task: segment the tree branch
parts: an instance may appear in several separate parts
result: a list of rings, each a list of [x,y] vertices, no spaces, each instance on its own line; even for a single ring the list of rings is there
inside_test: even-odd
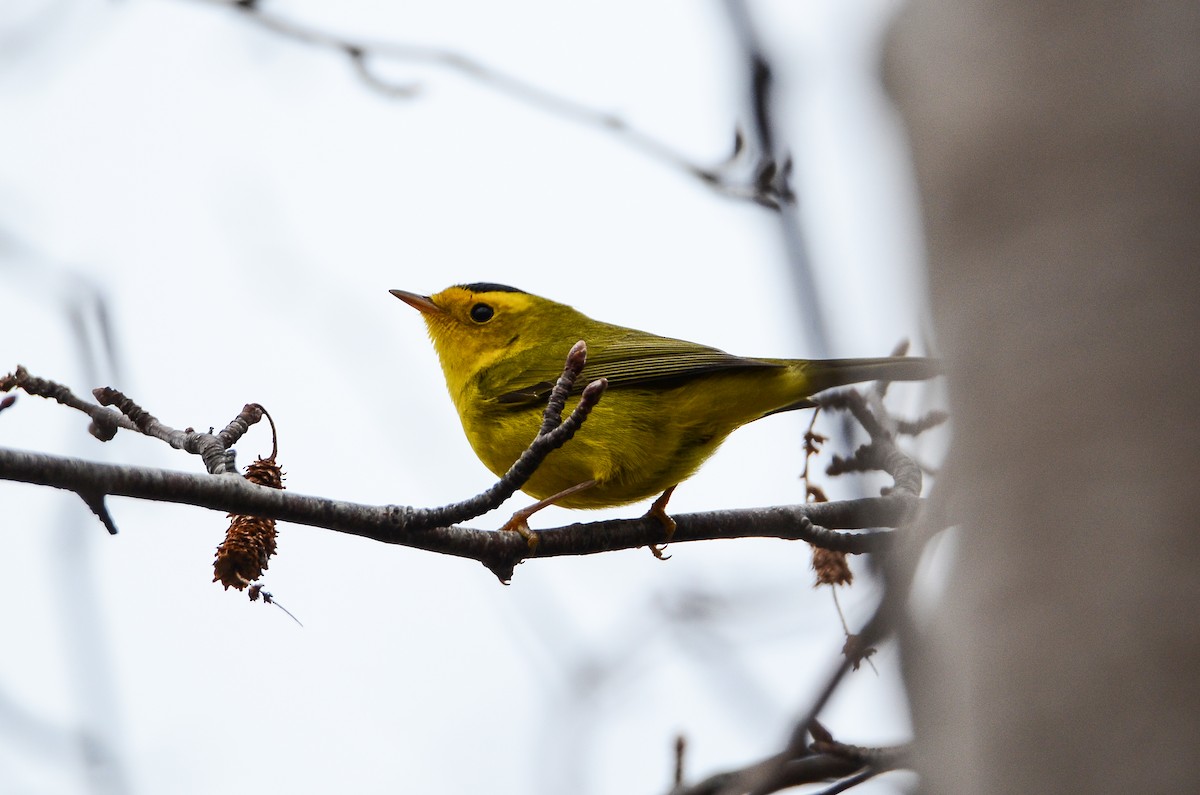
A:
[[[372,62],[388,60],[429,65],[457,73],[483,87],[569,122],[605,133],[633,150],[699,180],[721,195],[731,198],[751,201],[778,212],[782,203],[791,199],[787,181],[788,166],[779,167],[765,150],[752,169],[742,168],[745,151],[741,134],[735,132],[733,152],[728,159],[713,166],[699,165],[668,144],[634,127],[619,115],[589,106],[449,49],[409,43],[372,41],[331,33],[265,10],[260,3],[241,0],[193,0],[206,4],[235,10],[246,20],[283,38],[336,53],[346,57],[355,73],[366,87],[390,99],[411,99],[419,94],[419,84],[386,80],[372,69]],[[750,180],[742,177],[745,172],[753,172]]]
[[[232,474],[210,475],[106,463],[0,448],[0,479],[54,487],[88,494],[128,497],[191,505],[232,514],[251,515],[323,528],[389,543],[477,560],[490,567],[505,563],[512,565],[526,558],[594,554],[661,543],[664,528],[654,517],[576,524],[539,531],[539,545],[532,554],[521,535],[437,523],[451,508],[424,510],[402,505],[365,505],[256,486]],[[726,538],[769,537],[803,541],[853,554],[886,550],[893,542],[891,531],[874,530],[858,533],[840,533],[833,530],[897,526],[916,509],[922,501],[899,495],[855,500],[673,515],[677,525],[672,543]]]
[[[829,788],[820,791],[821,795],[841,792],[882,773],[910,766],[910,749],[906,746],[872,748],[848,745],[835,740],[816,722],[811,726],[815,739],[801,754],[782,763],[774,756],[735,770],[719,772],[689,786],[677,785],[668,795],[740,795],[751,792],[764,794],[804,785],[836,780]]]

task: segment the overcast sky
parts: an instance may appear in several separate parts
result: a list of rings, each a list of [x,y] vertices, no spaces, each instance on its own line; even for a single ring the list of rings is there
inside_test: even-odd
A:
[[[280,455],[291,490],[367,503],[444,504],[479,492],[493,481],[466,444],[418,314],[388,295],[390,287],[428,293],[457,282],[503,282],[568,303],[597,318],[757,356],[811,355],[772,213],[721,194],[615,136],[516,100],[460,73],[423,62],[378,64],[384,78],[416,89],[408,100],[372,92],[337,53],[296,43],[200,0],[6,0],[0,18],[0,373],[20,364],[80,391],[111,383],[172,426],[222,427],[249,401],[266,405],[280,429]],[[479,564],[285,524],[265,584],[305,625],[210,582],[212,553],[227,523],[222,515],[193,508],[112,500],[120,535],[111,539],[74,496],[0,482],[5,572],[0,589],[0,791],[40,793],[384,792],[657,793],[669,788],[674,735],[688,736],[693,777],[774,752],[843,644],[830,594],[812,590],[807,546],[767,540],[674,545],[665,564],[644,550],[524,563],[506,588]],[[878,41],[894,0],[752,3],[787,103],[780,110],[795,161],[803,229],[831,326],[830,355],[884,355],[902,336],[921,340],[920,244],[903,139],[876,79]],[[351,37],[443,48],[625,121],[702,166],[724,159],[744,110],[743,71],[719,4],[688,2],[328,3],[280,1],[265,6],[301,24]],[[676,512],[801,502],[799,439],[809,417],[793,412],[741,429],[670,504]],[[26,395],[0,418],[0,445],[199,472],[199,461],[128,432],[104,445],[87,436],[83,416]],[[896,656],[886,649],[831,705],[824,717],[840,739],[863,745],[907,738]],[[534,527],[642,513],[639,506],[604,512],[545,511]],[[841,598],[852,626],[868,614],[875,594],[868,577]],[[271,449],[265,425],[237,446],[243,463]],[[494,529],[526,497],[469,524]],[[115,359],[101,341],[108,318]],[[901,777],[872,785],[891,793]]]

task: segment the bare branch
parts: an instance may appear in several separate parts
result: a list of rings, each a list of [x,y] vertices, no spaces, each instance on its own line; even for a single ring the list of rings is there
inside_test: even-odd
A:
[[[949,419],[949,413],[939,410],[932,410],[913,420],[896,419],[895,433],[908,436],[917,436],[927,431],[946,423]]]
[[[441,526],[431,519],[447,509],[422,510],[400,505],[369,506],[256,486],[235,475],[209,475],[113,464],[0,448],[0,479],[65,489],[191,505],[229,513],[252,515],[324,528],[390,543],[479,560],[592,554],[644,546],[661,541],[662,525],[653,517],[577,524],[539,531],[540,544],[532,555],[521,536],[453,525]],[[870,530],[859,533],[840,533],[836,530],[897,526],[925,503],[898,494],[884,497],[762,508],[673,515],[678,525],[673,542],[750,537],[767,537],[805,541],[852,553],[879,552],[890,548],[894,538],[890,531]]]
[[[677,786],[670,791],[670,795],[741,795],[752,792],[766,794],[794,787],[837,779],[833,788],[845,782],[853,782],[849,787],[888,770],[903,766],[882,767],[866,766],[864,762],[835,752],[816,752],[815,750],[779,765],[777,758],[772,757],[738,769],[717,773],[691,785]],[[883,753],[891,749],[877,749]],[[828,789],[823,792],[844,790]]]
[[[771,187],[764,205],[776,209],[779,237],[790,269],[795,280],[795,296],[800,308],[798,316],[804,324],[804,330],[813,354],[818,357],[829,356],[828,308],[822,303],[797,206],[797,199],[792,184],[791,155],[781,151],[781,141],[786,140],[775,112],[776,102],[773,72],[752,17],[753,6],[738,0],[725,0],[723,4],[734,42],[740,51],[744,65],[751,125],[750,134],[751,148],[759,152],[758,185]],[[783,163],[778,169],[772,167],[777,160]]]
[[[920,466],[896,446],[894,436],[887,426],[892,424],[887,417],[877,417],[871,410],[865,397],[856,390],[848,389],[823,393],[813,399],[823,409],[849,411],[870,436],[872,441],[857,448],[849,458],[835,456],[827,469],[827,474],[835,475],[853,471],[882,470],[892,476],[894,483],[885,493],[902,493],[915,497],[920,494],[923,486],[923,476]]]
[[[90,416],[92,421],[88,431],[94,436],[102,441],[112,440],[119,428],[138,430],[132,421],[118,413],[80,398],[64,385],[54,381],[34,376],[22,365],[17,365],[15,371],[0,378],[0,391],[7,392],[18,388],[30,395],[52,399],[61,404],[78,410]]]
[[[147,436],[164,441],[172,447],[200,456],[210,474],[236,473],[236,466],[225,439],[240,438],[242,431],[237,430],[242,426],[258,421],[262,417],[261,409],[251,405],[246,407],[224,432],[224,438],[208,433],[199,433],[190,428],[181,431],[167,426],[118,390],[103,386],[92,391],[98,402],[104,406],[114,406],[134,424],[136,430]]]
[[[751,201],[778,212],[781,204],[793,198],[787,185],[790,163],[785,161],[781,167],[765,156],[750,180],[742,178],[740,165],[745,149],[740,131],[736,132],[733,156],[713,166],[699,165],[668,144],[634,127],[619,115],[589,106],[449,49],[408,43],[373,41],[338,35],[309,26],[264,9],[260,3],[237,0],[193,0],[206,4],[235,10],[246,20],[282,37],[345,56],[365,86],[390,99],[410,100],[420,94],[420,85],[412,82],[394,82],[382,78],[370,65],[376,61],[393,61],[427,65],[453,72],[485,88],[574,124],[598,130],[646,156],[697,179],[725,197]]]

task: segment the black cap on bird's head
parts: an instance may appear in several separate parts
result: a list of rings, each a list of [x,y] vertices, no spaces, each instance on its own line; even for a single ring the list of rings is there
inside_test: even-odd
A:
[[[478,283],[461,284],[456,286],[475,293],[497,292],[520,293],[525,293],[526,291],[510,286],[501,284],[485,282],[476,282]]]

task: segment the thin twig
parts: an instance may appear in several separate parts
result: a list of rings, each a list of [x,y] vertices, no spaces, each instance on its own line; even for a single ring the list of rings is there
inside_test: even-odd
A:
[[[172,447],[200,456],[209,474],[236,473],[236,465],[228,448],[221,438],[211,433],[200,433],[191,428],[178,430],[164,424],[120,391],[110,387],[93,389],[93,395],[101,405],[115,407],[135,425],[136,430],[147,436],[164,441]],[[262,417],[259,412],[251,421],[255,422]]]
[[[107,507],[104,494],[91,492],[81,491],[78,493],[88,507],[101,522],[110,535],[114,535],[118,534],[118,530]]]
[[[777,771],[776,790],[821,782],[850,775],[862,766],[832,754],[809,754],[804,757],[790,760]],[[718,772],[690,785],[677,786],[670,791],[670,795],[742,795],[762,779],[767,770],[775,770],[776,761],[773,757],[736,770]]]
[[[795,294],[801,310],[796,314],[802,321],[809,349],[815,357],[827,357],[830,350],[827,311],[822,303],[797,207],[797,198],[791,184],[791,156],[780,152],[783,139],[775,111],[775,87],[772,69],[751,16],[752,6],[740,0],[726,0],[723,4],[735,44],[741,52],[748,94],[751,148],[759,152],[759,161],[764,164],[783,163],[777,170],[764,165],[759,168],[759,183],[765,181],[771,186],[768,196],[776,202],[778,229],[786,259],[796,284]]]
[[[819,406],[828,410],[847,410],[869,434],[871,441],[857,448],[848,459],[836,455],[827,469],[827,474],[834,475],[854,471],[881,470],[892,476],[893,484],[884,493],[900,493],[915,497],[920,494],[923,486],[923,475],[919,465],[896,446],[894,436],[887,426],[892,423],[885,417],[881,418],[871,411],[866,398],[859,392],[853,389],[824,392],[813,399]]]
[[[607,388],[607,380],[602,378],[587,385],[582,392],[579,402],[564,422],[561,416],[567,399],[578,376],[586,363],[586,344],[579,340],[570,350],[563,370],[552,391],[543,414],[543,421],[534,440],[497,483],[479,495],[457,503],[436,508],[414,510],[412,521],[427,526],[444,526],[474,518],[497,508],[527,481],[548,454],[568,442],[582,425]]]
[[[880,379],[873,384],[872,393],[873,396],[872,405],[882,413],[882,401],[886,396],[892,382],[888,380]],[[899,340],[888,356],[895,357],[902,357],[907,355],[910,347],[910,342],[907,338]]]
[[[673,781],[675,788],[681,787],[685,778],[685,761],[687,746],[686,736],[680,734],[676,736],[674,747],[674,772]]]
[[[943,424],[949,420],[949,414],[941,410],[931,410],[913,420],[897,419],[894,432],[898,435],[912,436],[914,437]]]
[[[274,459],[277,453],[277,437],[274,424],[265,410],[260,404],[253,403],[245,405],[240,413],[220,432],[216,436],[223,448],[227,449],[237,443],[248,430],[252,426],[261,420],[263,416],[267,416],[271,426],[273,443],[273,453],[267,458]]]
[[[826,788],[817,791],[812,795],[837,795],[861,784],[867,781],[883,772],[872,768],[866,768],[858,772],[835,782]]]
[[[34,376],[22,365],[17,365],[15,371],[0,378],[0,392],[7,392],[18,388],[30,395],[51,399],[59,403],[87,414],[93,420],[88,431],[94,436],[102,441],[112,440],[119,428],[137,430],[136,424],[119,413],[83,399],[76,395],[66,386],[54,381]]]
[[[667,143],[636,128],[617,114],[597,109],[449,49],[408,43],[375,41],[339,35],[310,26],[264,9],[260,3],[237,0],[193,0],[235,10],[246,20],[284,38],[339,54],[347,58],[353,70],[366,87],[388,98],[409,100],[421,93],[419,84],[412,82],[393,82],[380,77],[371,67],[373,61],[385,60],[426,65],[451,71],[485,88],[574,124],[601,131],[639,153],[697,179],[721,195],[731,198],[751,201],[777,211],[782,203],[792,199],[787,183],[788,163],[781,167],[765,156],[749,181],[741,177],[745,138],[735,131],[733,153],[727,160],[712,166],[699,165]]]

